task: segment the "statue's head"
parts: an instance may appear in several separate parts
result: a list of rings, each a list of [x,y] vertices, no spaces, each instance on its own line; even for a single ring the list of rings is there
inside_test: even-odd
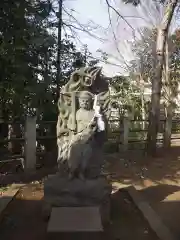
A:
[[[83,109],[90,110],[92,106],[92,96],[89,92],[85,91],[81,91],[83,92],[80,92],[79,97],[79,107]]]

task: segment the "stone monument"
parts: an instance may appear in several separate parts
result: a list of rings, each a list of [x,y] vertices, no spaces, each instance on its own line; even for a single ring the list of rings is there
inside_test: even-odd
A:
[[[109,112],[109,95],[108,84],[101,74],[101,68],[97,67],[85,67],[75,71],[72,75],[69,81],[61,90],[58,104],[59,114],[57,124],[58,165],[58,170],[57,174],[49,176],[44,183],[44,201],[47,209],[53,207],[88,207],[99,206],[100,208],[101,218],[104,223],[108,221],[110,204],[111,186],[106,179],[101,173],[104,162],[103,151],[103,145],[106,140],[106,129]]]

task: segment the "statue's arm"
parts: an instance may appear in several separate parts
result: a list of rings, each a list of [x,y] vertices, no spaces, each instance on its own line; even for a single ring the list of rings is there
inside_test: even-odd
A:
[[[95,131],[97,128],[97,119],[98,118],[94,117],[89,126],[89,129],[93,131]]]
[[[75,131],[76,130],[76,126],[72,123],[75,123],[73,122],[73,118],[72,114],[70,114],[67,124],[68,129],[71,131]]]

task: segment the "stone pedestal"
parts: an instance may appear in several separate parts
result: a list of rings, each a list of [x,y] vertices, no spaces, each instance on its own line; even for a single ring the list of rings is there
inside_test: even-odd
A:
[[[83,181],[79,179],[70,180],[66,177],[62,177],[58,174],[47,177],[44,183],[44,214],[47,218],[50,214],[52,207],[90,207],[94,206],[99,207],[102,221],[103,224],[105,224],[109,221],[110,213],[110,200],[111,190],[112,190],[111,186],[104,177],[100,177],[93,179],[87,179]]]
[[[101,236],[103,236],[103,228],[102,226],[100,213],[98,207],[60,207],[58,208],[52,208],[51,216],[49,221],[48,228],[48,236],[52,239],[76,239],[76,235],[78,239],[93,239],[102,239]]]

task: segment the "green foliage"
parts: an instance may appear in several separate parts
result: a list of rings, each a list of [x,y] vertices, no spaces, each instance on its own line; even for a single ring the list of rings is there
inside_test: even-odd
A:
[[[39,120],[52,121],[56,121],[58,113],[57,110],[57,87],[64,85],[69,79],[71,74],[75,69],[86,65],[95,65],[97,61],[90,59],[91,55],[86,46],[82,51],[78,51],[72,41],[68,36],[61,40],[60,45],[61,49],[60,56],[61,79],[56,79],[57,71],[57,48],[58,42],[54,27],[50,27],[55,19],[51,16],[55,13],[50,0],[23,0],[25,1],[16,0],[12,1],[0,0],[0,18],[1,22],[0,29],[0,117],[6,120],[18,120],[23,119],[28,115],[37,115]],[[7,124],[0,124],[0,138],[5,138],[13,136],[21,137],[21,133],[23,132],[23,128],[18,128],[13,125],[10,132]],[[56,125],[37,124],[37,131],[39,136],[43,136],[47,135],[56,136]],[[1,155],[6,153],[7,147],[12,153],[17,154],[21,152],[21,144],[13,143],[9,147],[0,146]],[[40,140],[37,145],[46,149],[46,151],[52,151],[56,146],[55,140],[51,142]],[[55,21],[58,21],[57,15]]]
[[[115,97],[116,96],[114,100],[115,104],[113,104],[115,108],[119,108],[120,114],[122,116],[126,114],[128,111],[128,113],[132,113],[135,117],[136,118],[138,118],[140,114],[141,104],[140,96],[140,92],[136,82],[134,82],[132,78],[128,76],[115,76],[110,80],[110,84],[115,93]]]
[[[56,71],[57,39],[53,31],[47,31],[51,21],[50,14],[53,9],[49,0],[24,0],[26,1],[15,0],[10,2],[5,0],[0,0],[0,17],[1,21],[0,30],[0,72],[1,76],[0,87],[0,97],[1,109],[4,118],[13,119],[26,116],[28,114],[35,114],[36,109],[38,117],[48,120],[55,120],[57,117],[57,111],[55,99],[56,87],[57,87],[56,76]],[[73,70],[78,67],[83,66],[87,60],[87,58],[84,53],[79,52],[71,41],[72,40],[67,38],[62,40],[61,45],[61,79],[59,79],[60,86],[67,82]]]
[[[129,70],[132,77],[136,77],[138,73],[139,74],[143,80],[143,81],[147,83],[152,79],[154,75],[155,63],[156,39],[157,33],[156,29],[150,30],[152,29],[145,28],[143,29],[142,30],[142,38],[139,40],[133,43],[132,48],[132,50],[134,54],[134,59],[136,60],[132,60],[130,64]]]
[[[169,40],[169,49],[171,53],[170,56],[169,62],[170,68],[170,72],[169,76],[170,80],[171,80],[169,84],[170,84],[171,89],[176,97],[178,93],[178,88],[180,76],[180,29],[177,29],[174,34],[173,34]]]
[[[131,77],[137,78],[138,74],[142,78],[145,84],[151,82],[154,76],[156,67],[155,62],[156,64],[156,45],[157,29],[152,29],[144,28],[142,32],[143,37],[139,40],[134,43],[132,47],[133,53],[134,51],[135,60],[132,61],[129,69]],[[173,103],[178,93],[178,89],[180,74],[180,36],[178,28],[170,37],[169,35],[168,41],[169,63],[168,82],[166,79],[165,74],[163,74],[163,81],[162,95],[165,102],[169,102]]]
[[[44,26],[43,18],[47,17],[44,11],[40,11],[38,4],[33,4],[33,2],[27,1],[22,2],[17,0],[10,2],[4,0],[0,2],[1,14],[0,12],[1,22],[0,30],[1,34],[0,56],[1,88],[0,87],[1,93],[3,109],[4,111],[6,108],[6,115],[14,117],[23,114],[24,110],[28,110],[30,107],[34,107],[36,105],[34,96],[37,95],[38,89],[37,87],[38,77],[42,72],[42,66],[45,60],[46,55],[54,47],[55,41],[49,34]]]

